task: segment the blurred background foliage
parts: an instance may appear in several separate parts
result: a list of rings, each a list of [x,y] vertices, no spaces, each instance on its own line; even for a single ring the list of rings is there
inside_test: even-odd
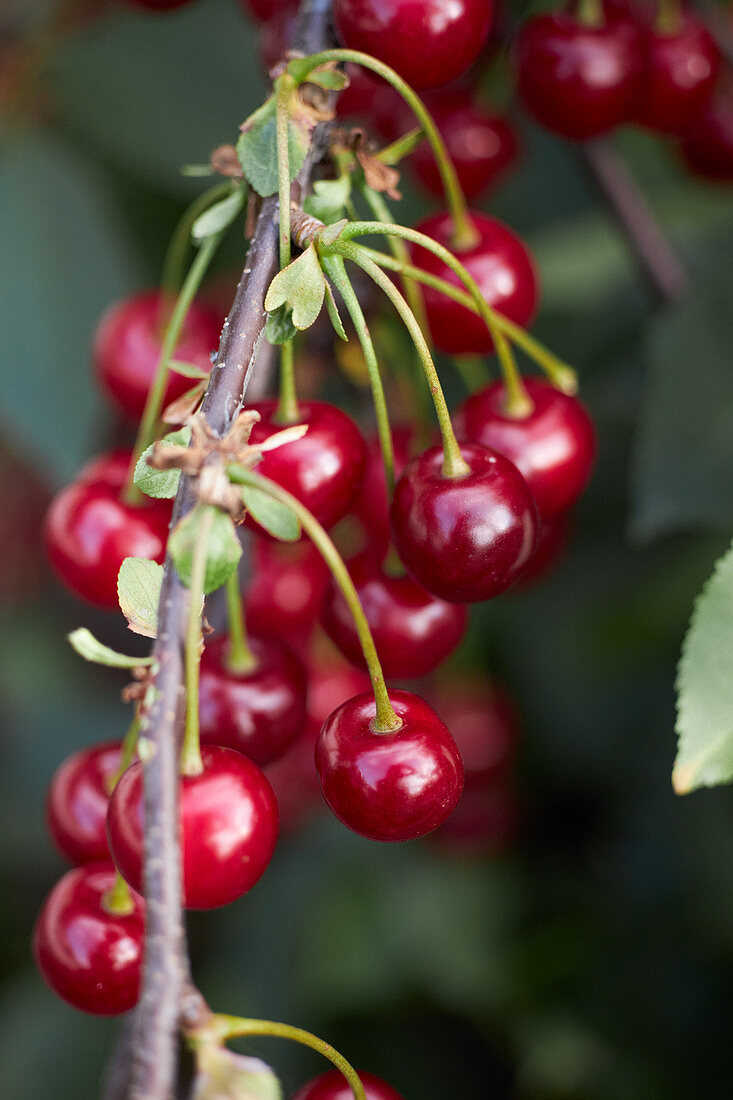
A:
[[[487,207],[528,239],[542,271],[545,298],[535,332],[577,367],[600,437],[599,469],[578,511],[567,555],[542,583],[474,610],[469,643],[456,663],[495,675],[510,688],[522,718],[518,780],[523,825],[510,849],[489,859],[452,856],[425,842],[384,848],[358,838],[324,815],[282,843],[267,874],[251,895],[221,912],[190,917],[194,973],[217,1010],[284,1019],[326,1036],[356,1063],[385,1077],[410,1100],[464,1100],[516,1096],[540,1100],[666,1100],[731,1094],[729,1039],[733,1026],[733,802],[726,788],[677,799],[671,789],[675,666],[692,602],[733,531],[733,197],[730,191],[692,179],[661,140],[624,131],[616,142],[693,276],[694,293],[682,307],[657,310],[616,228],[589,182],[577,151],[519,119],[525,154]],[[6,99],[0,153],[0,418],[4,431],[0,516],[2,564],[0,843],[4,903],[0,920],[0,1092],[12,1099],[93,1097],[117,1024],[75,1014],[50,995],[29,960],[29,933],[42,898],[63,869],[43,829],[43,794],[54,768],[72,749],[122,734],[127,724],[116,673],[87,667],[71,653],[63,636],[82,622],[113,646],[123,638],[120,622],[76,605],[37,562],[38,528],[26,516],[118,431],[89,377],[89,333],[103,308],[121,295],[158,280],[166,239],[197,183],[180,175],[181,164],[204,161],[263,97],[254,30],[234,0],[200,0],[163,19],[108,3],[102,15],[50,42],[39,40],[44,75],[31,106]],[[263,1040],[247,1045],[277,1066],[287,1092],[321,1068],[310,1052]],[[223,251],[213,289],[225,299],[244,248],[240,237]],[[424,206],[407,185],[402,219],[409,222]],[[20,18],[41,0],[5,0]],[[455,399],[462,388],[447,368]]]

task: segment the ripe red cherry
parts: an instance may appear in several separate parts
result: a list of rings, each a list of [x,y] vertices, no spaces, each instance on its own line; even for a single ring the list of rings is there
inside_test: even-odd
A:
[[[93,458],[84,465],[75,478],[75,482],[100,483],[108,484],[119,489],[125,482],[132,460],[132,448],[116,448]]]
[[[305,1085],[298,1091],[292,1100],[353,1100],[353,1092],[343,1075],[337,1070],[332,1070],[321,1075]],[[402,1095],[384,1081],[373,1074],[358,1070],[358,1076],[365,1090],[366,1100],[403,1100]]]
[[[327,529],[345,515],[361,484],[366,461],[366,444],[356,424],[340,409],[322,401],[299,402],[298,424],[308,424],[308,430],[303,437],[266,453],[257,467],[258,472],[276,482],[300,500]],[[261,443],[284,427],[275,420],[277,401],[270,400],[254,403],[248,407],[260,413],[261,420],[255,424],[250,439],[251,444]],[[248,519],[249,524],[263,530]]]
[[[388,678],[401,679],[426,675],[443,662],[462,640],[467,623],[467,612],[463,606],[435,598],[408,576],[392,576],[385,572],[377,558],[367,552],[349,562],[349,571],[371,629],[384,674]],[[343,654],[356,666],[362,667],[364,663],[357,633],[348,607],[337,585],[331,580],[322,611],[322,622],[326,631]]]
[[[596,447],[594,425],[579,399],[562,392],[543,379],[530,376],[523,381],[534,408],[524,417],[509,417],[505,411],[505,388],[503,382],[497,382],[468,398],[462,405],[456,418],[456,431],[459,438],[478,443],[509,458],[523,476],[536,501],[541,518],[548,519],[572,508],[588,483],[595,459]]]
[[[710,99],[720,66],[720,54],[714,41],[702,22],[693,15],[682,12],[678,30],[673,33],[662,32],[652,27],[647,27],[641,32],[644,51],[644,67],[636,118],[642,124],[661,133],[681,134],[693,125]]]
[[[733,87],[728,87],[718,96],[712,97],[694,124],[683,137],[680,146],[682,155],[689,168],[698,175],[709,179],[723,182],[733,180]]]
[[[47,821],[50,833],[60,852],[74,863],[81,864],[96,860],[110,860],[106,831],[106,818],[110,795],[110,784],[120,767],[121,747],[119,743],[105,743],[76,752],[62,762],[52,778],[47,799]]]
[[[389,512],[391,501],[387,499],[387,488],[381,450],[377,436],[367,438],[367,462],[361,491],[354,503],[354,513],[364,526],[371,547],[376,553],[387,552],[390,537]],[[414,429],[406,426],[397,426],[392,433],[394,456],[394,466],[395,478],[399,477],[409,457]]]
[[[130,1010],[138,1000],[143,950],[144,926],[144,900],[132,892],[133,911],[126,915],[109,914],[103,907],[103,898],[115,882],[115,870],[107,863],[75,868],[66,873],[46,897],[33,933],[33,951],[40,972],[53,991],[75,1008],[98,1015],[115,1015]]]
[[[118,609],[117,578],[122,561],[130,555],[148,558],[163,563],[171,510],[170,502],[145,498],[139,507],[125,503],[119,496],[124,481],[123,464],[114,458],[104,470],[104,480],[88,480],[83,470],[81,480],[73,482],[56,495],[46,515],[45,539],[48,556],[59,577],[72,592],[89,603],[108,609]]]
[[[93,357],[97,376],[102,386],[124,413],[136,419],[141,416],[157,367],[161,349],[161,320],[163,309],[160,291],[154,290],[137,294],[119,302],[104,315],[97,328],[93,345]],[[222,323],[220,316],[209,308],[194,302],[189,311],[174,356],[178,360],[191,363],[208,372],[211,368],[210,353],[218,346]],[[170,372],[165,392],[165,404],[181,396],[195,384],[192,379]]]
[[[448,729],[423,699],[409,692],[392,690],[389,698],[403,726],[393,732],[376,732],[373,728],[376,712],[374,696],[370,693],[359,695],[342,704],[324,723],[316,744],[316,763],[325,800],[335,816],[350,829],[370,839],[388,842],[408,841],[427,834],[446,820],[459,799],[463,784],[463,769],[459,752]]]
[[[408,464],[396,486],[391,512],[392,529],[397,550],[406,567],[429,592],[443,599],[459,603],[485,600],[502,592],[519,576],[534,549],[537,523],[536,505],[522,476],[508,459],[476,444],[461,445],[461,452],[471,471],[461,478],[446,478],[441,472],[443,453],[440,447],[431,448]]]
[[[305,722],[306,672],[300,661],[283,643],[275,639],[250,636],[249,643],[258,664],[248,672],[232,672],[227,668],[228,636],[223,636],[207,643],[201,660],[199,702],[201,744],[225,746],[243,753],[262,768],[282,756],[300,732]]]
[[[285,544],[257,537],[254,548],[254,572],[246,590],[244,599],[248,628],[256,634],[279,634],[295,647],[305,642],[311,633],[319,614],[330,574],[320,554],[308,539],[304,538],[295,544]]]
[[[612,17],[598,27],[583,25],[571,13],[559,12],[534,17],[523,24],[517,43],[517,58],[520,95],[531,114],[550,130],[570,139],[583,140],[606,133],[631,118],[636,104],[642,64],[638,36],[628,20]]]
[[[368,53],[392,67],[414,88],[438,87],[449,82],[466,69],[481,51],[492,21],[493,7],[491,0],[451,0],[450,5],[443,0],[394,0],[390,4],[380,0],[334,0],[334,14],[338,32],[347,47]]]
[[[435,695],[435,705],[449,729],[460,751],[464,766],[466,786],[485,786],[487,782],[505,776],[515,757],[518,740],[518,719],[514,702],[506,690],[482,677],[463,678],[444,684]]]
[[[183,776],[181,787],[181,815],[184,899],[187,909],[211,909],[228,904],[252,888],[264,872],[274,851],[278,828],[278,810],[274,793],[265,776],[255,764],[233,749],[205,745],[201,750],[204,769],[200,776]],[[143,819],[142,794],[142,765],[136,762],[120,778],[110,801],[107,824],[110,849],[118,869],[134,889],[142,888]]]
[[[482,293],[489,305],[519,325],[526,326],[535,315],[539,294],[538,276],[530,253],[520,239],[498,220],[476,212],[471,212],[471,218],[479,238],[471,248],[456,254],[477,282]],[[493,344],[485,323],[475,314],[438,291],[425,286],[424,295],[430,328],[436,346],[450,354],[485,354],[493,351]],[[443,213],[424,218],[415,228],[451,250],[453,225],[449,214]],[[456,275],[439,258],[419,247],[413,247],[412,254],[417,265],[456,286],[465,289]]]

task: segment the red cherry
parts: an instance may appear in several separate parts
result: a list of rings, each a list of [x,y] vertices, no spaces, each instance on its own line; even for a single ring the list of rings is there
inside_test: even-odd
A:
[[[440,447],[431,448],[408,464],[396,486],[391,512],[392,529],[397,550],[406,567],[429,592],[443,599],[459,603],[485,600],[502,592],[519,576],[534,549],[537,523],[536,505],[522,476],[508,459],[476,444],[463,444],[460,451],[471,469],[465,477],[449,478],[442,475],[443,452]]]
[[[96,331],[93,347],[93,357],[98,378],[102,386],[124,413],[136,419],[141,416],[157,367],[161,349],[161,319],[164,315],[160,291],[154,290],[140,293],[119,302],[103,316]],[[217,348],[222,326],[221,318],[213,310],[194,302],[189,310],[174,356],[178,360],[191,363],[208,372],[211,368],[210,352]],[[170,371],[165,392],[165,405],[181,396],[196,383],[191,379]]]
[[[263,71],[267,74],[280,62],[293,39],[297,18],[297,6],[287,5],[282,5],[272,12],[262,27],[259,36],[259,53]]]
[[[119,488],[124,484],[132,462],[132,448],[118,448],[94,457],[85,464],[75,478],[75,483],[103,483]]]
[[[515,840],[520,820],[520,811],[517,797],[508,785],[501,783],[471,786],[466,788],[451,817],[431,835],[431,841],[443,849],[457,855],[482,857],[498,854],[508,849]]]
[[[254,548],[254,572],[246,590],[244,600],[248,627],[253,633],[266,635],[274,633],[286,638],[294,647],[302,644],[310,635],[320,612],[330,573],[320,554],[308,539],[304,538],[295,544],[285,544],[257,537]]]
[[[693,127],[683,136],[680,146],[682,155],[689,168],[698,175],[712,180],[729,182],[733,180],[733,87],[728,87],[722,94],[711,99],[698,117]]]
[[[211,909],[228,904],[252,888],[264,872],[274,851],[278,828],[278,811],[275,796],[265,776],[255,764],[233,749],[205,745],[202,749],[203,771],[200,775],[181,777],[181,819],[185,907],[193,909]],[[142,884],[143,821],[142,792],[142,764],[136,763],[131,766],[120,779],[111,798],[107,822],[109,844],[116,865],[132,887],[140,891]]]
[[[464,677],[441,686],[435,696],[435,705],[452,734],[463,759],[466,786],[485,786],[487,782],[505,776],[515,757],[518,740],[518,718],[513,700],[505,689],[481,677]]]
[[[106,831],[106,818],[110,795],[110,784],[119,769],[121,760],[121,747],[119,743],[105,743],[76,752],[62,762],[52,778],[47,797],[47,821],[50,833],[60,852],[74,863],[81,864],[96,860],[110,860]]]
[[[292,1100],[353,1100],[353,1093],[348,1083],[339,1070],[331,1070],[314,1079],[298,1091]],[[358,1076],[365,1090],[366,1100],[403,1100],[402,1096],[397,1091],[384,1081],[373,1074],[358,1070]]]
[[[38,918],[33,935],[33,951],[40,972],[53,991],[75,1008],[98,1015],[115,1015],[130,1010],[138,1000],[143,950],[144,926],[144,900],[132,892],[133,911],[126,915],[109,914],[103,907],[103,898],[115,883],[115,870],[108,864],[92,864],[68,871],[47,896]]]
[[[149,558],[161,563],[164,558],[171,510],[170,501],[144,499],[140,506],[127,505],[120,497],[124,476],[121,463],[115,457],[104,469],[105,480],[89,480],[83,471],[81,480],[73,482],[56,495],[46,515],[45,539],[48,556],[59,577],[71,591],[87,602],[109,609],[118,609],[117,578],[123,559],[130,556]]]
[[[232,672],[227,667],[228,638],[223,636],[207,643],[201,660],[199,702],[201,744],[225,746],[238,751],[262,767],[282,756],[302,729],[305,719],[306,672],[300,661],[283,643],[275,639],[250,636],[249,645],[258,662],[255,668],[247,672]]]
[[[480,392],[469,397],[462,405],[456,418],[456,431],[459,438],[478,443],[509,458],[521,473],[534,497],[541,517],[546,520],[566,511],[574,505],[588,483],[595,459],[596,445],[594,426],[584,406],[574,397],[563,393],[541,378],[524,378],[525,389],[533,405],[532,411],[523,417],[509,417],[505,411],[505,388],[503,382],[497,382]]]
[[[487,37],[493,14],[491,0],[451,0],[450,5],[443,0],[393,0],[389,3],[379,0],[334,0],[334,14],[338,32],[347,47],[368,53],[392,67],[414,88],[436,87],[448,83],[466,69],[479,54]]]
[[[368,536],[370,546],[378,553],[387,551],[390,537],[389,510],[391,502],[387,498],[387,491],[384,468],[380,446],[377,436],[367,438],[367,462],[361,490],[354,503],[354,513],[362,523]],[[409,457],[414,432],[412,427],[399,426],[393,429],[394,467],[395,478],[399,477]]]
[[[371,629],[384,674],[389,678],[401,679],[423,676],[434,670],[452,653],[463,637],[467,623],[467,613],[465,607],[433,597],[408,576],[391,576],[384,571],[378,559],[367,551],[349,562],[349,571]],[[344,655],[356,666],[362,667],[364,662],[358,636],[348,607],[337,585],[331,580],[322,611],[322,623],[328,634]]]
[[[430,832],[447,819],[459,799],[463,783],[463,769],[459,752],[449,731],[432,709],[419,697],[406,691],[392,690],[389,698],[403,726],[393,732],[376,732],[373,728],[376,712],[375,698],[371,693],[364,693],[343,703],[324,723],[316,744],[316,763],[325,799],[335,816],[350,829],[369,839],[392,842],[413,840]]]
[[[444,139],[450,156],[457,170],[465,197],[469,200],[476,198],[497,182],[517,158],[519,147],[518,135],[507,118],[493,114],[480,105],[473,103],[465,91],[445,91],[426,97],[426,103]],[[429,194],[442,198],[444,193],[441,179],[429,144],[424,141],[416,148],[410,162],[419,181]]]
[[[519,93],[530,113],[550,130],[570,139],[583,140],[608,132],[632,117],[638,94],[642,60],[638,36],[627,19],[611,17],[602,25],[593,27],[582,24],[570,13],[558,12],[534,17],[523,24],[517,46]]]
[[[641,124],[661,133],[679,134],[693,126],[710,99],[720,66],[720,54],[713,39],[702,22],[694,15],[681,13],[679,29],[674,33],[661,32],[652,26],[642,28],[642,42],[644,50],[644,67],[636,118]]]
[[[478,241],[468,249],[455,254],[477,282],[482,293],[489,305],[519,325],[526,326],[535,315],[539,294],[538,276],[530,253],[520,239],[498,220],[476,212],[471,212],[471,220],[478,233]],[[450,354],[485,354],[493,351],[493,344],[485,323],[475,314],[438,291],[425,286],[424,295],[431,332],[436,346]],[[451,250],[452,246],[453,223],[449,215],[445,213],[426,217],[415,228]],[[418,266],[460,288],[465,289],[456,275],[439,258],[419,247],[412,247],[413,260]]]
[[[323,402],[299,402],[298,424],[307,424],[308,430],[303,437],[265,453],[257,468],[258,472],[276,482],[300,500],[315,516],[324,527],[330,527],[345,515],[361,484],[366,462],[366,444],[356,424],[339,408]],[[276,422],[277,401],[270,400],[254,403],[247,407],[260,413],[261,420],[255,424],[250,439],[252,445],[261,443],[284,428]],[[263,530],[248,519],[250,525]]]

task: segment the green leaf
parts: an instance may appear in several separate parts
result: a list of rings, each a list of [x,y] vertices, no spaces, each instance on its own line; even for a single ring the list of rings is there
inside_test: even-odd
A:
[[[220,233],[232,224],[243,208],[246,195],[245,187],[238,186],[231,194],[215,203],[202,213],[193,224],[191,232],[192,240],[196,245],[208,238]]]
[[[342,340],[347,341],[348,337],[343,325],[331,286],[327,281],[326,286],[326,296],[325,298],[327,310],[333,327],[337,334]]]
[[[326,282],[315,246],[312,242],[305,251],[290,264],[276,275],[269,287],[265,299],[265,308],[269,311],[285,305],[291,310],[293,324],[297,330],[305,330],[315,322],[322,308],[325,294]]]
[[[153,452],[154,443],[143,452],[137,463],[134,474],[134,483],[142,492],[151,497],[161,499],[173,498],[176,494],[179,484],[181,471],[179,469],[159,470],[149,466],[147,460]],[[188,446],[191,436],[191,427],[184,427],[163,437],[163,441],[172,445],[180,445],[182,449]]]
[[[200,1047],[197,1053],[197,1072],[192,1086],[191,1100],[282,1100],[282,1090],[273,1070],[265,1063],[259,1059],[235,1053],[223,1047],[207,1044]]]
[[[255,521],[261,525],[272,536],[283,541],[297,541],[300,537],[301,531],[299,522],[292,510],[282,503],[274,499],[267,493],[255,487],[249,486],[242,486],[242,496],[247,510]]]
[[[164,570],[162,565],[148,559],[137,557],[128,557],[123,560],[118,576],[117,588],[120,607],[128,622],[128,626],[133,632],[154,639],[157,634],[157,616]]]
[[[297,334],[297,330],[293,324],[291,311],[288,306],[283,305],[268,313],[265,332],[266,338],[271,345],[279,345],[292,340]]]
[[[303,204],[306,212],[328,225],[343,217],[344,208],[350,197],[352,186],[352,175],[348,172],[333,180],[316,180],[313,185],[313,193],[308,196]]]
[[[199,504],[175,526],[169,538],[168,548],[183,583],[190,586],[194,551],[201,536],[203,519],[210,513],[212,523],[207,542],[207,556],[203,593],[207,594],[221,587],[235,570],[242,553],[242,549],[233,522],[230,517],[214,506]]]
[[[152,665],[153,657],[144,658],[124,655],[113,650],[97,640],[87,628],[79,628],[68,635],[68,639],[75,651],[87,661],[112,667],[129,669],[144,665]]]
[[[348,219],[343,218],[340,220],[332,223],[323,230],[320,237],[320,242],[326,246],[333,244],[339,237],[344,229],[348,224]]]
[[[208,379],[210,373],[196,364],[185,362],[178,360],[171,360],[169,364],[169,369],[177,374],[190,378],[201,379]]]
[[[276,132],[276,98],[272,96],[247,119],[237,144],[237,152],[244,174],[255,191],[264,197],[274,194],[278,191],[278,166]],[[309,145],[308,130],[289,118],[288,135],[289,171],[291,182],[295,179],[302,168]]]
[[[697,600],[685,640],[677,676],[677,731],[679,742],[673,774],[673,785],[678,794],[683,794],[703,786],[713,786],[733,780],[733,546],[719,561]]]
[[[329,91],[341,91],[348,86],[350,82],[348,76],[343,72],[337,69],[323,67],[319,69],[312,70],[307,79],[308,83],[315,84]]]

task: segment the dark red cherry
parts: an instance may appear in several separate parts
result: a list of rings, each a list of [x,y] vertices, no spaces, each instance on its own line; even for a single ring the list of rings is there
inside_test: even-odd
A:
[[[115,1015],[130,1010],[138,1000],[143,952],[144,926],[144,900],[132,892],[133,911],[126,915],[114,915],[105,910],[102,899],[115,883],[115,870],[109,863],[99,863],[73,869],[66,873],[46,897],[33,933],[33,951],[40,972],[52,990],[75,1008],[98,1015]]]
[[[106,817],[111,792],[110,785],[119,770],[121,759],[121,747],[119,743],[105,743],[76,752],[62,762],[52,778],[47,797],[47,821],[50,833],[60,852],[74,863],[81,864],[93,861],[110,859],[106,831]]]
[[[228,904],[252,888],[264,872],[273,854],[278,832],[278,809],[274,793],[266,777],[253,762],[232,749],[205,745],[201,750],[204,769],[200,775],[182,777],[180,799],[184,892],[185,906],[192,909],[210,909]],[[143,840],[142,765],[136,762],[120,778],[110,801],[107,824],[110,849],[118,869],[134,889],[141,890]]]
[[[293,39],[297,17],[297,6],[287,5],[280,5],[268,18],[260,30],[259,39],[259,53],[263,70],[267,74],[280,62]]]
[[[690,13],[680,13],[679,28],[673,33],[665,33],[652,26],[643,28],[644,67],[636,118],[641,124],[661,133],[680,134],[693,126],[710,99],[720,66],[720,54],[712,37],[700,19]]]
[[[467,623],[467,612],[463,606],[436,598],[427,592],[409,576],[393,576],[386,573],[378,558],[367,552],[349,561],[349,571],[371,629],[384,674],[389,680],[423,676],[434,670],[452,653],[463,637]],[[342,653],[356,666],[362,667],[364,663],[357,633],[348,607],[337,585],[332,579],[324,603],[321,620],[326,631]]]
[[[85,464],[75,478],[75,482],[100,483],[108,484],[118,489],[123,485],[128,474],[132,459],[132,448],[118,448],[94,457]]]
[[[447,819],[459,799],[463,784],[463,769],[459,752],[449,730],[425,701],[410,692],[393,690],[388,693],[395,711],[403,725],[394,732],[376,732],[373,727],[377,709],[372,693],[361,694],[342,704],[324,723],[316,744],[316,763],[325,800],[335,816],[350,829],[369,839],[392,842],[413,840],[430,832]]]
[[[366,444],[356,424],[340,409],[324,402],[308,401],[299,403],[298,424],[307,424],[308,430],[303,437],[265,453],[257,468],[258,472],[276,482],[300,500],[327,529],[345,515],[361,484],[366,462]],[[247,407],[260,413],[261,420],[255,424],[250,439],[251,444],[261,443],[284,428],[276,422],[277,401],[271,400],[254,403]]]
[[[308,639],[318,618],[330,575],[321,555],[308,539],[304,538],[294,545],[257,537],[254,547],[254,570],[244,595],[247,625],[253,633],[267,635],[274,634],[288,639],[289,644],[299,647]]]
[[[698,175],[715,181],[728,182],[733,180],[733,86],[727,86],[721,94],[713,97],[704,108],[694,124],[683,137],[680,144],[681,153],[689,168]]]
[[[353,1100],[353,1092],[343,1075],[337,1070],[331,1070],[314,1079],[301,1088],[294,1096],[292,1100]],[[358,1076],[365,1090],[366,1100],[403,1100],[402,1096],[393,1088],[383,1080],[370,1073],[363,1071],[358,1071]]]
[[[585,26],[567,11],[536,16],[524,22],[517,41],[518,89],[524,104],[535,118],[553,132],[574,140],[585,140],[610,131],[632,117],[637,101],[642,61],[638,36],[628,19],[610,17],[599,26]]]
[[[460,450],[471,470],[465,477],[449,478],[442,474],[443,451],[440,447],[431,448],[408,464],[396,486],[391,512],[392,529],[396,548],[406,567],[427,590],[440,598],[454,602],[475,602],[490,598],[505,590],[519,575],[534,550],[537,522],[536,505],[522,476],[508,459],[476,444],[465,443]]]
[[[93,345],[93,358],[98,379],[105,390],[123,412],[136,420],[141,416],[157,367],[161,349],[162,327],[165,316],[160,292],[153,289],[125,299],[113,306],[102,318],[97,328]],[[210,353],[218,347],[222,324],[220,316],[209,308],[194,302],[188,312],[180,339],[174,353],[175,359],[194,364],[207,373],[211,368]],[[181,396],[195,384],[191,378],[170,371],[165,392],[165,405]]]
[[[519,803],[516,795],[509,784],[504,781],[467,786],[451,817],[431,835],[430,841],[449,853],[462,856],[484,857],[498,854],[510,848],[516,838],[521,817]]]
[[[380,445],[376,435],[367,439],[368,457],[361,490],[353,505],[354,512],[365,528],[370,547],[378,553],[387,551],[390,537],[389,512],[391,501],[387,499],[387,491],[385,475]],[[394,466],[395,478],[399,477],[409,457],[414,434],[413,428],[406,426],[397,426],[392,432],[394,455]]]
[[[248,672],[232,672],[227,668],[228,636],[223,636],[207,642],[201,661],[200,672],[199,705],[201,743],[224,746],[242,753],[262,768],[282,756],[303,728],[306,708],[306,671],[294,653],[284,644],[274,638],[262,638],[250,635],[249,644],[258,664]]]
[[[540,377],[526,377],[523,383],[533,406],[532,411],[523,417],[509,417],[505,411],[505,388],[503,382],[497,382],[468,398],[461,407],[456,418],[456,431],[458,438],[481,444],[509,458],[523,476],[536,501],[542,519],[549,519],[572,508],[585,488],[591,475],[596,453],[595,429],[589,415],[578,399],[562,392]]]
[[[108,609],[118,609],[117,577],[123,560],[129,556],[149,558],[161,563],[164,559],[171,509],[169,501],[144,498],[139,507],[127,504],[119,497],[123,482],[122,463],[115,458],[104,471],[105,480],[87,480],[83,471],[82,480],[73,482],[56,495],[46,515],[45,539],[48,556],[59,577],[72,592],[89,603]]]
[[[505,689],[483,677],[454,677],[437,690],[432,701],[450,730],[463,759],[466,786],[485,786],[487,782],[506,775],[515,757],[518,743],[518,720],[516,708],[511,697]]]
[[[519,325],[526,326],[535,315],[539,296],[539,281],[531,254],[517,236],[498,220],[477,212],[471,212],[471,220],[478,234],[478,240],[471,248],[455,253],[475,280],[489,305]],[[434,343],[448,354],[485,354],[493,351],[493,343],[485,324],[480,317],[440,292],[426,286],[423,293]],[[416,229],[452,250],[453,223],[449,215],[445,213],[429,216],[416,225]],[[415,264],[460,288],[465,289],[459,279],[442,261],[424,249],[415,246],[412,250]]]
[[[473,102],[469,94],[464,91],[442,91],[426,98],[426,103],[443,137],[458,174],[465,197],[469,200],[476,198],[496,184],[518,157],[519,142],[516,130],[508,120]],[[429,194],[442,198],[444,193],[441,179],[429,144],[424,140],[417,148],[409,161],[419,182]]]
[[[397,0],[387,3],[382,0],[334,0],[334,13],[337,29],[345,46],[371,54],[393,68],[414,88],[436,87],[448,83],[466,69],[479,54],[487,37],[493,14],[492,0],[407,0]]]

